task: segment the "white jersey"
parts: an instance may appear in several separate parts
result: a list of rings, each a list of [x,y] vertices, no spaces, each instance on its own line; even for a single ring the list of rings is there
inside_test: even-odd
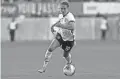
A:
[[[16,22],[11,22],[9,26],[9,27],[11,30],[15,30],[16,28]]]
[[[59,31],[58,31],[61,35],[64,41],[68,41],[66,40],[70,41],[73,41],[75,36],[74,29],[73,31],[66,29],[59,28]],[[73,14],[69,12],[66,16],[64,16],[61,14],[59,14],[59,19],[61,24],[63,24],[67,23],[71,21],[74,21],[75,23],[75,19]]]
[[[103,19],[102,19],[101,23],[102,21],[101,26],[100,28],[103,30],[107,30],[107,20]]]

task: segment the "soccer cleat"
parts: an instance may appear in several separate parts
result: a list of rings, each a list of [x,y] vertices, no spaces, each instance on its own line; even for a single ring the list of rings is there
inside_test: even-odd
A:
[[[70,69],[70,65],[72,64],[72,60],[70,63],[67,63],[67,67],[65,68]]]
[[[43,69],[39,69],[38,72],[40,73],[44,73],[46,70],[46,68],[41,68]]]
[[[71,65],[72,64],[72,60],[70,63],[68,61],[67,65]]]

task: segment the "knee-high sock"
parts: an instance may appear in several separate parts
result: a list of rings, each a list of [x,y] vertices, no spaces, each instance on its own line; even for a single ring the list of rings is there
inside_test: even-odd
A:
[[[44,64],[43,67],[46,67],[48,64],[51,58],[52,54],[52,52],[49,52],[47,49],[45,56]]]
[[[71,58],[71,54],[69,53],[68,57],[65,57],[66,61],[67,59],[67,64],[71,64],[72,62]]]

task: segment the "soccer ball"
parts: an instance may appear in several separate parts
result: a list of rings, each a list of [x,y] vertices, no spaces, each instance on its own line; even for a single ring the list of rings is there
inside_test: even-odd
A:
[[[67,76],[71,76],[75,74],[75,66],[71,65],[65,65],[63,69],[63,73]]]
[[[18,18],[21,19],[25,19],[25,15],[19,15]]]
[[[25,18],[25,15],[20,15],[16,18],[16,22],[19,23],[23,22]]]

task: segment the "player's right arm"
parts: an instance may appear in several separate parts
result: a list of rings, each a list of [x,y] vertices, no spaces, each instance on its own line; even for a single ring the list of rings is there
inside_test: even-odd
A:
[[[58,21],[54,24],[51,26],[51,31],[53,34],[54,30],[54,27],[58,25],[60,22],[60,20]]]
[[[62,15],[60,13],[58,17],[59,19],[56,23],[51,26],[51,32],[53,33],[55,31],[54,28],[55,26],[59,26],[60,24],[60,20],[62,19]]]

